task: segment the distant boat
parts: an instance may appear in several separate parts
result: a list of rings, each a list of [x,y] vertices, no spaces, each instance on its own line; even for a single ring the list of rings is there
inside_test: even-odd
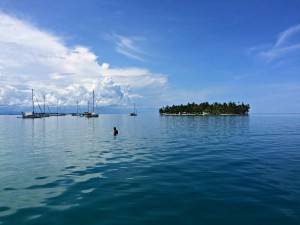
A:
[[[88,108],[88,112],[83,113],[83,116],[88,117],[86,118],[99,117],[99,113],[98,115],[95,111],[94,113],[94,89],[93,91],[93,104],[92,113],[91,111],[90,113]]]
[[[70,114],[73,116],[82,116],[82,114],[80,112],[79,114],[78,107],[79,109],[78,104],[78,100],[77,103],[77,112],[75,113]]]
[[[48,112],[47,114],[45,109],[46,103],[46,97],[44,94],[44,103],[43,112],[42,113],[38,113],[39,116],[44,117],[49,117],[50,115]]]
[[[43,118],[38,114],[33,113],[35,112],[22,112],[22,118],[25,119],[29,118],[33,119],[38,118]]]
[[[32,90],[32,112],[22,112],[22,118],[26,119],[29,118],[29,119],[42,118],[40,115],[35,113],[34,111],[34,107],[33,92],[33,88]]]
[[[56,109],[57,107],[57,112],[55,113],[51,113],[48,115],[53,116],[66,116],[67,114],[66,113],[62,113],[62,111],[60,107],[59,106],[59,100],[57,100],[57,104]]]
[[[95,117],[99,117],[99,114],[98,114],[94,112],[87,112],[83,113],[83,117],[84,116],[88,118]]]
[[[135,102],[134,105],[134,110],[131,114],[130,112],[130,116],[137,116],[137,111],[135,106]]]

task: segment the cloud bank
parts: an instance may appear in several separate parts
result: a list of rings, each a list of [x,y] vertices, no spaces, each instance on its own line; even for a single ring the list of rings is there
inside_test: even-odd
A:
[[[45,95],[49,105],[56,105],[58,101],[61,105],[75,105],[78,100],[80,105],[84,105],[91,100],[93,90],[95,90],[95,101],[98,106],[108,106],[115,105],[124,106],[131,104],[131,98],[144,98],[148,96],[159,96],[167,81],[166,75],[160,74],[153,74],[148,69],[142,68],[110,68],[109,64],[104,62],[100,64],[97,56],[92,50],[84,46],[79,45],[71,47],[67,47],[63,39],[59,37],[44,31],[26,22],[6,14],[0,13],[0,105],[8,105],[29,106],[31,99],[31,89],[36,90],[36,97],[40,99]],[[136,52],[130,41],[123,38],[119,49],[130,49]]]

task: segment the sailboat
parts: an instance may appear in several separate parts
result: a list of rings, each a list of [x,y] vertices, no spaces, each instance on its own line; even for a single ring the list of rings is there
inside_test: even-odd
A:
[[[130,116],[137,116],[137,111],[135,106],[135,102],[134,105],[134,110],[131,114],[130,112]]]
[[[79,110],[78,101],[77,99],[77,112],[75,113],[70,114],[73,116],[81,116],[81,113],[80,115],[78,108]]]
[[[39,116],[44,117],[49,117],[50,115],[48,112],[47,114],[45,109],[46,105],[46,97],[44,94],[44,99],[43,112],[42,113],[38,113]]]
[[[89,112],[89,108],[87,113],[86,111],[83,115],[84,116],[88,118],[95,117],[99,117],[99,113],[98,115],[94,110],[94,89],[93,92],[93,103],[92,112]]]
[[[56,105],[57,112],[56,113],[52,113],[51,116],[65,116],[66,114],[61,113],[61,108],[59,106],[59,100],[57,100],[57,107]],[[59,112],[60,109],[60,114]]]
[[[33,119],[36,118],[41,118],[41,117],[40,115],[35,113],[34,111],[34,107],[33,92],[33,88],[32,91],[32,112],[22,112],[22,118],[27,119],[25,118],[29,118]]]

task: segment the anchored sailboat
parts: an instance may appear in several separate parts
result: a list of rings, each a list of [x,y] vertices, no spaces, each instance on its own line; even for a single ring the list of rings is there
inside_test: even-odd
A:
[[[48,117],[51,115],[48,113],[46,113],[46,108],[45,110],[46,104],[46,95],[44,95],[44,101],[43,108],[43,112],[37,114],[42,117]],[[39,103],[38,104],[39,106]]]
[[[134,105],[134,110],[131,114],[130,112],[130,116],[137,116],[137,111],[135,106],[135,102]]]
[[[32,91],[32,112],[22,112],[22,118],[30,118],[32,119],[37,118],[41,118],[41,117],[40,115],[35,113],[34,111],[34,107],[33,92],[33,88]]]
[[[78,100],[77,101],[77,112],[75,113],[70,114],[73,116],[81,116],[83,115],[79,113],[79,109]]]
[[[94,89],[93,92],[93,104],[92,111],[91,113],[88,108],[88,112],[86,112],[82,115],[88,118],[95,117],[99,117],[99,113],[98,115],[94,110]]]

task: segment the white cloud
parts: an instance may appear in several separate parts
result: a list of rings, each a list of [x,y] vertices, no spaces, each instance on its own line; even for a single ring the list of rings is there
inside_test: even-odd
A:
[[[298,44],[291,45],[289,46],[279,47],[275,47],[269,50],[260,52],[260,55],[263,57],[269,59],[267,60],[272,60],[276,58],[282,57],[282,56],[287,54],[290,53],[297,51],[295,50],[300,50],[300,43]]]
[[[145,61],[145,59],[140,55],[144,55],[144,53],[136,46],[136,42],[140,40],[140,38],[131,38],[119,35],[113,34],[114,35],[106,34],[105,37],[110,40],[114,42],[115,46],[115,50],[119,53],[129,58],[141,61]]]
[[[298,33],[300,34],[300,24],[289,28],[281,33],[279,36],[275,45],[275,47],[279,47],[283,45],[287,42],[289,38]],[[298,41],[300,41],[299,39]]]
[[[82,104],[87,104],[91,99],[92,90],[95,90],[97,105],[125,105],[130,102],[130,98],[137,96],[158,96],[167,82],[166,76],[161,74],[153,74],[149,70],[142,68],[110,68],[109,63],[102,63],[101,65],[97,62],[98,58],[89,48],[82,46],[66,47],[62,39],[52,34],[50,34],[28,23],[7,15],[0,12],[0,105],[29,105],[31,97],[31,88],[35,89],[39,99],[45,94],[49,104],[57,104],[57,101],[65,105],[75,105],[77,100]],[[133,45],[131,40],[120,36],[116,36],[119,41],[119,47],[125,51],[140,52]]]
[[[298,53],[300,49],[300,24],[298,24],[287,29],[280,34],[279,35],[276,41],[273,45],[269,46],[257,47],[250,49],[249,52],[254,53],[252,52],[257,53],[262,57],[270,61],[274,60],[274,59],[282,57],[286,55],[294,53]]]

